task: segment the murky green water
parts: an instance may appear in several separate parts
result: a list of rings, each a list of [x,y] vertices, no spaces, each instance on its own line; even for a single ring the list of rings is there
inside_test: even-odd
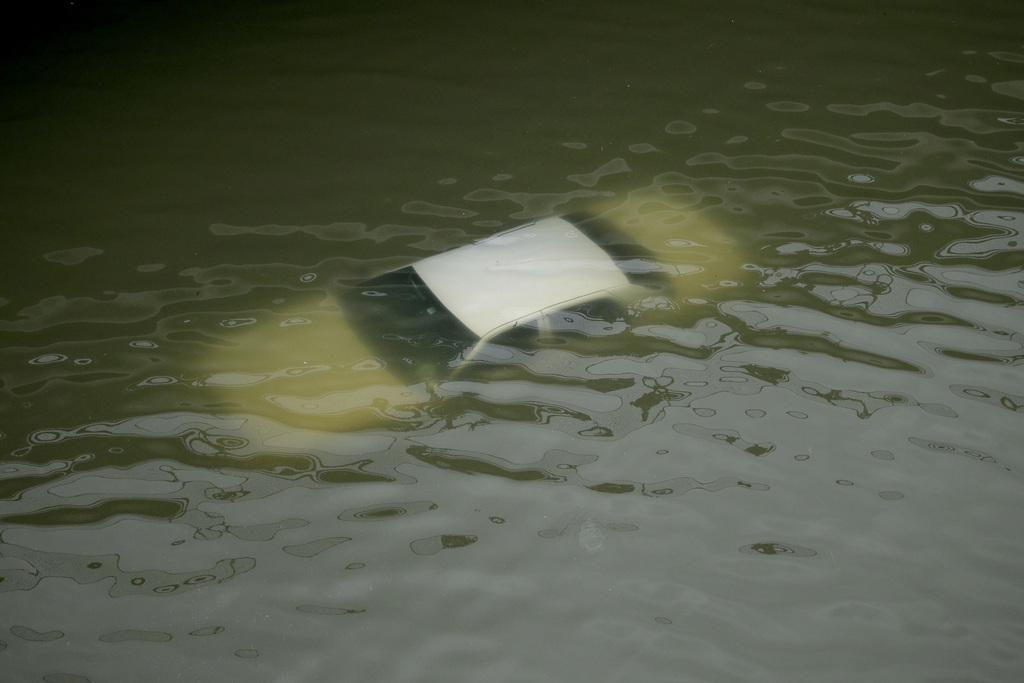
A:
[[[85,6],[63,30],[38,37],[6,58],[0,90],[0,222],[4,237],[0,324],[0,667],[11,680],[317,680],[1014,681],[1023,664],[1021,416],[1024,411],[1024,58],[1018,2],[902,4],[882,11],[850,3],[530,3],[496,7],[475,3],[230,3]],[[536,217],[594,211],[654,241],[668,261],[700,263],[703,275],[676,273],[674,295],[637,308],[612,327],[579,319],[539,347],[490,346],[461,373],[429,385],[399,385],[347,344],[338,293],[361,280]]]

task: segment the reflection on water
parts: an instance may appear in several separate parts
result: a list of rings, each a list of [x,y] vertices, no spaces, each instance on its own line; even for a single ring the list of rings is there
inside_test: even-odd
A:
[[[816,552],[810,549],[797,546],[787,545],[776,542],[766,542],[762,543],[755,543],[740,549],[740,552],[749,553],[756,553],[766,555],[791,555],[799,557],[810,557],[816,555]]]
[[[39,152],[4,155],[3,172],[26,192],[5,217],[22,245],[0,295],[0,446],[0,664],[20,680],[153,678],[153,668],[235,680],[257,662],[266,680],[298,680],[335,675],[391,680],[577,680],[584,677],[690,680],[1013,680],[1020,668],[1019,428],[1024,350],[1024,158],[1020,45],[996,37],[1003,18],[966,17],[955,41],[926,9],[860,16],[866,30],[847,35],[854,16],[843,8],[806,10],[807,17],[707,9],[707,16],[588,8],[584,16],[469,9],[449,26],[460,49],[425,42],[423,8],[369,10],[357,23],[314,3],[253,21],[275,34],[200,48],[202,69],[178,52],[165,57],[183,69],[122,102],[140,121],[129,161],[150,174],[105,204],[50,185],[62,201],[41,202],[29,182],[56,140],[65,140],[67,187],[109,182],[115,162],[86,143],[70,143],[60,110],[30,104],[81,84],[15,87],[17,116],[0,124]],[[644,238],[652,267],[672,282],[609,320],[583,309],[559,317],[532,343],[496,339],[448,374],[405,385],[351,332],[338,295],[362,281],[529,220],[586,210]],[[151,138],[154,101],[194,112],[231,112],[212,73],[233,74],[242,93],[264,92],[265,77],[236,73],[239,49],[258,64],[277,63],[292,92],[276,105],[279,122],[240,118],[238,139],[223,118],[191,115],[160,124],[169,141]],[[165,173],[199,173],[180,141],[231,138],[220,147],[189,146],[230,183],[208,174],[185,210]],[[785,60],[750,38],[767,36],[807,35]],[[263,139],[284,170],[274,176],[241,142]],[[92,99],[76,124],[105,131],[110,112]],[[478,27],[499,18],[518,49]],[[182,78],[197,85],[193,100],[181,99]],[[254,170],[226,173],[222,157]]]
[[[118,568],[118,555],[86,556],[72,554],[40,552],[13,544],[5,543],[3,547],[4,557],[19,560],[28,566],[24,569],[13,569],[4,573],[4,590],[27,590],[33,588],[43,578],[69,578],[80,584],[89,584],[113,577],[114,583],[107,593],[112,597],[140,594],[151,594],[164,595],[190,590],[211,582],[222,583],[253,569],[256,561],[252,558],[221,559],[215,566],[204,571],[175,574],[157,570],[126,572]]]

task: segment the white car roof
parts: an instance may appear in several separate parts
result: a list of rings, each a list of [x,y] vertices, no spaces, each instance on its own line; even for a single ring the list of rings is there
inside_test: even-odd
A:
[[[481,339],[526,322],[540,318],[558,307],[581,303],[630,285],[625,273],[617,266],[608,253],[570,222],[560,217],[551,217],[502,232],[467,246],[426,258],[412,265],[415,271],[443,305]]]

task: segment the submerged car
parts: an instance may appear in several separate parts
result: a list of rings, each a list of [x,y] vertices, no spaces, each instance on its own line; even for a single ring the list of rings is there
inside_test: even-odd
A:
[[[258,415],[301,428],[339,432],[378,426],[411,428],[448,410],[437,406],[470,386],[518,392],[531,382],[588,382],[587,360],[650,353],[650,342],[629,333],[634,325],[659,321],[671,324],[685,302],[694,302],[738,271],[738,257],[730,239],[699,219],[681,226],[681,211],[666,209],[644,213],[562,216],[539,219],[356,283],[341,281],[325,300],[285,308],[252,312],[247,325],[210,331],[217,341],[197,364],[193,387],[203,393],[202,403],[222,411]]]

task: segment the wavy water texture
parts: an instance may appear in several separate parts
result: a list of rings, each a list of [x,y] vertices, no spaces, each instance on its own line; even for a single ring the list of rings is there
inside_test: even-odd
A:
[[[629,230],[649,234],[679,262],[725,251],[738,253],[740,265],[712,280],[639,308],[607,340],[588,331],[586,318],[572,322],[560,347],[527,350],[496,346],[476,358],[465,377],[437,382],[425,392],[372,388],[365,400],[370,432],[336,433],[330,421],[347,412],[353,393],[329,390],[334,378],[378,361],[284,363],[265,353],[260,366],[244,370],[197,362],[191,371],[181,361],[219,354],[225,359],[268,347],[261,329],[322,330],[340,284],[465,240],[479,230],[351,223],[307,227],[213,225],[212,234],[232,238],[309,236],[328,243],[397,245],[399,254],[371,259],[329,257],[312,266],[237,264],[183,270],[188,285],[158,291],[124,292],[103,299],[51,296],[1,324],[18,341],[5,347],[4,391],[28,409],[31,404],[67,405],[63,419],[35,426],[4,479],[9,501],[36,499],[29,494],[110,466],[100,452],[115,455],[119,467],[217,467],[304,485],[410,481],[398,468],[411,461],[507,478],[567,482],[563,465],[540,460],[518,469],[485,452],[455,456],[424,450],[376,430],[388,425],[428,434],[510,422],[541,426],[586,439],[618,439],[671,413],[675,432],[697,443],[726,443],[756,457],[771,454],[777,445],[734,429],[704,425],[716,397],[787,391],[796,413],[803,402],[850,410],[861,420],[891,408],[956,419],[951,392],[933,387],[948,360],[1019,366],[1023,353],[1021,214],[1011,201],[1022,193],[1020,144],[1002,148],[953,134],[996,135],[1013,130],[1005,111],[943,110],[928,106],[834,105],[837,122],[889,112],[909,121],[935,121],[936,130],[839,133],[792,127],[780,131],[788,150],[783,154],[740,153],[745,143],[733,142],[734,153],[700,152],[673,169],[675,139],[659,140],[656,157],[646,147],[567,177],[568,183],[595,189],[537,193],[484,187],[463,193],[465,204],[415,201],[404,204],[404,213],[464,221],[480,215],[467,206],[487,202],[519,204],[509,218],[517,221],[581,207],[602,214]],[[124,515],[100,493],[5,516],[21,524],[75,519],[73,510],[93,509],[81,519],[102,520]],[[76,419],[75,394],[98,390],[128,392],[131,397],[101,422]],[[140,497],[136,513],[176,518],[195,513],[199,500],[183,490],[170,491],[182,508],[152,508]],[[856,381],[836,385],[836,363],[858,367]],[[665,128],[668,136],[691,135],[700,126],[676,120]],[[578,481],[589,490],[624,491],[633,485]],[[70,253],[53,259],[75,265],[93,252]],[[776,106],[772,109],[796,118],[805,108]]]
[[[281,671],[298,670],[274,649],[333,653],[342,641],[382,680],[414,680],[438,661],[496,661],[495,678],[543,679],[547,671],[507,668],[506,639],[558,669],[547,638],[553,631],[582,633],[575,647],[635,663],[637,643],[647,644],[662,676],[678,652],[706,653],[686,660],[691,680],[768,680],[756,659],[840,653],[814,670],[832,672],[852,646],[871,661],[895,640],[929,653],[984,650],[996,662],[1020,661],[1017,519],[1021,460],[1014,439],[1024,404],[1024,153],[1020,81],[992,82],[1006,109],[914,102],[806,103],[749,74],[732,86],[750,100],[670,113],[665,122],[608,144],[551,133],[546,164],[444,177],[418,196],[403,196],[378,224],[353,220],[322,225],[210,225],[211,252],[174,268],[143,262],[128,276],[100,277],[106,252],[93,246],[48,250],[46,264],[81,274],[33,301],[3,301],[0,385],[5,420],[0,437],[0,595],[21,602],[50,590],[101,606],[103,628],[90,637],[108,647],[216,640],[234,658],[276,657]],[[528,220],[564,213],[598,214],[646,247],[627,266],[668,282],[609,319],[582,308],[526,328],[531,343],[501,338],[408,385],[350,327],[340,295],[358,282]],[[107,599],[143,595],[184,606],[173,628],[142,612],[102,612]],[[70,625],[42,610],[47,618],[10,625],[13,636],[34,646],[69,641]],[[416,645],[414,673],[380,655],[379,634],[392,630]],[[537,624],[538,643],[522,635],[521,623]],[[999,51],[994,60],[1018,65],[1020,55]],[[433,640],[405,624],[429,624]]]

